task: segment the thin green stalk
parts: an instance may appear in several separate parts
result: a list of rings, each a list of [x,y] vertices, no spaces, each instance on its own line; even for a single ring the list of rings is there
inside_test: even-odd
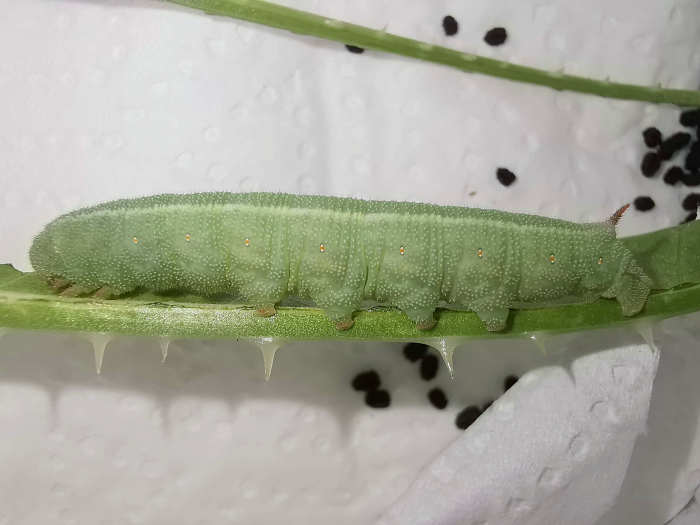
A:
[[[447,337],[460,339],[518,337],[534,334],[551,334],[647,323],[700,310],[700,288],[698,284],[652,294],[643,312],[632,318],[622,316],[619,305],[615,301],[602,299],[594,303],[533,310],[512,310],[508,328],[502,332],[487,332],[474,312],[440,311],[438,325],[430,332],[422,332],[400,311],[393,309],[357,312],[353,329],[346,331],[337,331],[321,309],[304,307],[280,307],[273,318],[257,317],[253,308],[233,304],[208,302],[203,299],[190,296],[162,296],[146,293],[123,299],[100,301],[90,298],[68,298],[57,296],[36,274],[19,272],[9,265],[0,265],[0,329],[64,331],[178,338],[216,338],[239,339],[274,338],[282,340],[424,340]]]
[[[466,72],[479,73],[515,81],[546,86],[556,90],[564,90],[597,95],[608,98],[633,100],[693,107],[700,106],[700,91],[643,86],[592,79],[528,67],[479,56],[436,45],[333,19],[259,0],[166,0],[173,3],[203,11],[209,14],[226,16],[286,30],[300,34],[309,35],[369,49],[377,50],[450,66]]]

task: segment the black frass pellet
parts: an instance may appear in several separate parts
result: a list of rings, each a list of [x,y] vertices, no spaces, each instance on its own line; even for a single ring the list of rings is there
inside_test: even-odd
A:
[[[428,393],[428,398],[432,405],[436,408],[442,410],[447,406],[448,402],[447,398],[443,390],[439,388],[432,388]]]
[[[642,134],[645,145],[650,148],[655,148],[659,146],[662,141],[662,135],[658,128],[654,127],[650,127],[645,129]]]
[[[381,381],[379,376],[377,372],[373,370],[369,370],[356,375],[352,382],[352,386],[354,390],[359,391],[370,391],[379,388]]]
[[[504,379],[503,388],[504,392],[509,390],[518,380],[519,379],[517,376],[513,375],[509,375]]]
[[[506,168],[501,167],[497,169],[496,174],[497,178],[501,184],[507,187],[511,185],[516,179],[516,175],[511,171]]]
[[[507,32],[505,28],[501,27],[496,27],[491,29],[486,33],[484,37],[484,41],[488,44],[492,46],[497,46],[502,44],[506,41],[507,37]]]
[[[365,50],[366,49],[357,46],[346,44],[345,46],[348,51],[355,54],[362,54]]]
[[[420,370],[421,377],[426,381],[429,381],[435,378],[438,372],[439,362],[436,356],[432,354],[427,354],[423,359],[421,363]]]
[[[634,205],[637,210],[642,211],[649,211],[655,207],[655,203],[651,197],[645,196],[639,196],[634,201]]]
[[[372,408],[385,408],[390,406],[391,400],[389,393],[385,390],[372,390],[366,393],[365,398],[366,404]]]
[[[700,126],[700,109],[695,109],[693,110],[688,110],[681,112],[679,120],[681,125],[685,127],[693,127]]]
[[[663,177],[664,182],[669,185],[674,185],[679,182],[683,179],[684,173],[682,168],[678,166],[673,166],[667,170]]]
[[[473,405],[467,407],[457,414],[455,421],[455,425],[460,429],[464,430],[468,428],[475,421],[476,421],[481,414],[481,410],[477,407]]]
[[[691,211],[696,211],[700,203],[700,194],[696,193],[691,193],[686,196],[682,202],[682,206],[684,210]]]
[[[442,26],[444,31],[447,36],[452,36],[457,34],[459,27],[458,23],[455,18],[450,15],[448,15],[443,18],[442,22]]]
[[[678,151],[684,148],[689,144],[691,137],[689,133],[683,132],[677,132],[662,142],[659,148],[659,155],[662,160],[668,160]]]
[[[700,142],[696,141],[692,145],[688,154],[685,160],[685,168],[692,171],[700,169]]]
[[[661,160],[658,154],[654,152],[649,152],[644,155],[640,168],[643,175],[647,177],[651,177],[656,174],[659,169],[661,165]]]
[[[415,362],[424,357],[428,352],[428,346],[424,344],[420,343],[408,343],[404,348],[403,353],[406,358],[407,359],[412,362]]]
[[[686,172],[683,176],[682,181],[685,186],[691,187],[700,186],[700,172],[696,171],[694,172]]]

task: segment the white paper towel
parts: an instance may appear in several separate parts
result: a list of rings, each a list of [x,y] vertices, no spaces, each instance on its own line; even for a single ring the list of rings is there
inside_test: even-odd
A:
[[[507,524],[535,524],[558,523],[570,525],[592,524],[612,506],[625,476],[636,438],[645,428],[653,383],[658,361],[658,352],[645,345],[634,345],[599,351],[571,362],[571,374],[559,367],[538,369],[525,375],[456,441],[425,469],[411,487],[389,511],[383,523],[408,525]]]

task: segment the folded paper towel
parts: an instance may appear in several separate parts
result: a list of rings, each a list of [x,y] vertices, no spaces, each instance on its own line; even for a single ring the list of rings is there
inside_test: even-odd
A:
[[[406,493],[388,512],[382,523],[407,525],[508,524],[546,524],[587,525],[593,523],[611,507],[623,482],[637,436],[645,429],[653,382],[660,353],[647,345],[632,345],[603,351],[577,359],[571,365],[571,374],[562,368],[543,368],[526,374],[457,440],[426,468]]]

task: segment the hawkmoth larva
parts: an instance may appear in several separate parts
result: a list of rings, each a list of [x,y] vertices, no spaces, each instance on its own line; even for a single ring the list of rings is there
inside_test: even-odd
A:
[[[36,237],[29,253],[33,267],[65,295],[95,294],[101,297],[117,296],[141,287],[157,291],[180,289],[204,295],[233,294],[257,308],[260,315],[275,315],[275,305],[289,295],[314,301],[341,330],[353,326],[353,314],[366,299],[398,307],[421,329],[429,329],[435,324],[434,313],[437,307],[474,310],[489,330],[503,330],[511,308],[529,308],[593,301],[601,297],[616,298],[626,316],[634,315],[644,307],[652,283],[631,253],[615,236],[615,225],[626,208],[622,208],[605,222],[582,224],[537,216],[480,209],[404,202],[368,201],[346,198],[263,193],[204,193],[183,195],[169,194],[115,201],[71,212],[54,220]]]

